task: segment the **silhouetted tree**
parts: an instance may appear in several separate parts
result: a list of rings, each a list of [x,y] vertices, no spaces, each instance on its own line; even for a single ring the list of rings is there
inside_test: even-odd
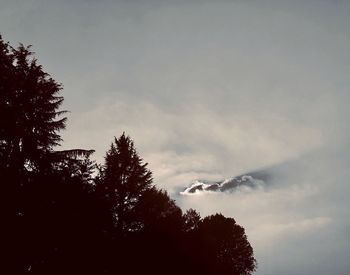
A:
[[[15,90],[14,84],[16,80],[15,77],[14,56],[12,49],[9,44],[4,42],[0,35],[0,157],[1,159],[0,164],[0,168],[4,168],[9,165],[9,160],[12,153],[11,150],[11,136],[14,131],[13,129],[15,126],[11,117],[12,113],[11,108],[13,95]]]
[[[171,234],[171,232],[180,232],[182,228],[182,211],[168,195],[166,191],[160,190],[154,187],[147,190],[143,193],[135,207],[134,212],[135,216],[132,218],[140,223],[140,229],[149,232],[157,232],[157,234],[168,233],[166,234]]]
[[[58,94],[62,87],[43,70],[30,50],[30,46],[25,48],[22,44],[16,49],[12,48],[1,39],[0,42],[1,53],[1,58],[4,62],[1,67],[0,81],[1,107],[0,119],[1,129],[1,153],[9,165],[14,165],[19,168],[36,169],[45,153],[52,151],[53,147],[59,144],[60,138],[58,131],[65,128],[66,117],[58,118],[65,112],[57,110],[63,101],[63,97],[59,96]]]
[[[137,153],[132,140],[123,133],[120,137],[115,139],[105,157],[105,163],[103,167],[97,183],[97,190],[109,203],[113,214],[115,218],[116,226],[118,232],[123,233],[137,230],[140,227],[136,221],[131,222],[131,218],[134,214],[134,209],[140,198],[147,190],[153,189],[152,180],[152,173],[147,168],[147,163],[144,163]]]
[[[65,128],[66,118],[61,116],[67,111],[58,110],[63,101],[63,97],[58,95],[63,86],[58,83],[45,72],[34,56],[34,53],[30,50],[31,46],[26,47],[21,44],[16,49],[5,43],[0,35],[0,151],[1,165],[6,165],[7,168],[13,168],[17,173],[21,170],[39,170],[40,167],[48,167],[55,158],[56,162],[66,158],[74,157],[78,154],[81,156],[87,156],[91,154],[91,150],[70,150],[55,152],[54,147],[58,145],[61,140],[59,131]]]
[[[200,245],[201,249],[199,254],[209,263],[212,263],[211,270],[218,273],[225,274],[245,275],[250,274],[256,269],[256,261],[253,255],[253,250],[247,239],[244,228],[238,225],[233,218],[227,218],[220,214],[216,214],[204,218],[199,225],[198,230],[200,241]]]
[[[198,229],[199,223],[200,225],[201,219],[200,215],[196,210],[192,209],[188,209],[183,216],[183,227],[185,232],[190,232]]]
[[[183,253],[182,224],[182,211],[168,195],[165,191],[159,190],[154,187],[145,191],[140,197],[133,210],[131,217],[130,223],[137,222],[137,230],[128,233],[123,242],[123,246],[119,253],[121,259],[123,259],[119,265],[119,272],[124,269],[124,273],[133,274],[189,274],[184,272],[182,264],[188,267],[185,263],[185,253]]]
[[[29,48],[20,45],[16,50],[0,38],[0,162],[2,218],[2,249],[7,258],[1,269],[4,274],[23,274],[29,272],[33,274],[62,274],[66,273],[102,269],[103,265],[97,264],[102,257],[94,257],[95,251],[102,250],[101,245],[106,243],[106,233],[111,226],[109,213],[103,201],[97,199],[91,188],[93,163],[87,158],[93,150],[78,150],[54,151],[53,149],[61,139],[58,132],[65,127],[65,118],[59,118],[64,112],[58,110],[63,100],[58,94],[62,87],[47,74],[37,62]]]

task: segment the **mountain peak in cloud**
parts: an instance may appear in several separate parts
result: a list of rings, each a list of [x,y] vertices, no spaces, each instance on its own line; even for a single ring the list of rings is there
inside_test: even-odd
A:
[[[207,192],[231,192],[248,189],[260,189],[264,187],[270,177],[270,175],[265,171],[261,171],[257,172],[254,172],[241,175],[223,180],[219,181],[197,180],[193,182],[179,194],[186,195],[197,194]]]

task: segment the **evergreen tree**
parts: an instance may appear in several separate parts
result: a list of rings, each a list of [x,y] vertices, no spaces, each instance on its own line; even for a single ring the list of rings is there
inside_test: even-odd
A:
[[[198,229],[199,223],[200,225],[201,219],[200,214],[195,210],[191,208],[192,209],[187,210],[183,216],[183,228],[185,232],[190,232]]]
[[[0,138],[0,155],[4,164],[15,169],[25,169],[30,170],[37,169],[46,154],[52,151],[54,146],[58,145],[61,139],[57,132],[65,128],[66,118],[61,116],[65,111],[58,110],[63,101],[63,97],[57,95],[63,87],[53,79],[43,70],[42,66],[38,64],[37,59],[33,57],[33,52],[30,51],[30,46],[25,48],[22,44],[16,49],[12,48],[0,38]]]
[[[97,182],[97,191],[109,202],[111,211],[115,218],[115,222],[118,233],[135,231],[139,226],[136,221],[130,222],[131,218],[134,214],[135,207],[144,193],[152,188],[152,173],[147,168],[147,163],[144,163],[137,153],[131,138],[123,133],[120,137],[115,139],[105,157],[105,163],[101,172],[100,178]]]
[[[110,228],[110,220],[104,204],[96,198],[92,191],[92,170],[94,165],[87,157],[94,151],[78,149],[54,152],[54,148],[61,140],[58,132],[64,128],[66,118],[60,118],[64,111],[58,110],[63,100],[58,94],[62,86],[44,72],[28,47],[20,45],[16,50],[0,38],[0,170],[2,189],[3,228],[4,250],[7,257],[3,269],[5,274],[23,274],[29,272],[33,274],[63,274],[70,270],[83,271],[99,265],[89,260],[89,264],[83,265],[87,258],[91,259],[105,238],[106,228]]]

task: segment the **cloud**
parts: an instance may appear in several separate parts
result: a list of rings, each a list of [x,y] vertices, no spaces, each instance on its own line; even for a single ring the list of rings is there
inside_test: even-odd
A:
[[[258,123],[254,117],[240,114],[233,119],[224,116],[220,116],[204,107],[199,105],[184,107],[176,113],[169,112],[150,103],[145,102],[137,103],[106,102],[96,109],[71,117],[69,124],[70,132],[64,133],[65,147],[69,148],[79,146],[97,149],[97,156],[101,162],[102,157],[113,137],[119,135],[124,131],[135,139],[135,143],[141,154],[150,165],[155,174],[155,181],[163,187],[170,188],[175,185],[185,185],[195,179],[208,179],[216,177],[228,177],[258,167],[275,164],[297,156],[307,151],[320,147],[323,141],[322,135],[319,130],[306,125],[296,124],[287,118],[269,119],[260,119]]]
[[[173,195],[196,179],[219,180],[269,166],[275,177],[271,185],[261,190],[245,190],[230,194],[215,194],[176,198],[183,208],[193,207],[199,209],[203,216],[217,211],[233,217],[246,228],[257,254],[260,265],[257,274],[346,274],[350,268],[346,256],[350,254],[347,233],[350,228],[346,218],[350,208],[347,197],[350,129],[348,121],[350,45],[349,15],[350,6],[348,1],[279,1],[275,0],[261,1],[156,1],[44,1],[38,0],[24,1],[0,0],[0,25],[5,40],[33,44],[39,60],[53,77],[64,84],[65,109],[70,110],[67,131],[63,132],[63,148],[81,148],[96,149],[95,157],[102,163],[104,154],[113,138],[125,131],[133,138],[140,153],[154,173],[155,182]]]
[[[264,188],[256,189],[242,189],[237,192],[203,192],[193,196],[178,196],[177,200],[184,209],[193,208],[199,210],[202,215],[208,215],[218,212],[235,218],[238,223],[244,225],[249,239],[259,261],[259,267],[258,274],[277,274],[286,272],[288,274],[328,274],[334,272],[334,267],[341,272],[347,272],[349,265],[344,256],[349,254],[350,250],[347,234],[350,224],[347,220],[347,212],[349,208],[349,203],[344,194],[348,194],[350,190],[348,183],[349,173],[343,160],[348,153],[337,151],[335,155],[334,149],[317,151],[288,162],[265,169],[271,176]],[[319,269],[326,259],[330,265]],[[292,264],[298,262],[298,267]]]

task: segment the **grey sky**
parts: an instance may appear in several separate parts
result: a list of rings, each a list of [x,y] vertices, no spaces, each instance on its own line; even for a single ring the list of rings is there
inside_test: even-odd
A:
[[[13,45],[18,43],[31,44],[45,70],[64,85],[65,108],[71,111],[67,128],[63,135],[63,148],[96,148],[95,158],[101,161],[113,137],[125,131],[133,138],[140,153],[154,171],[155,183],[172,193],[180,186],[186,186],[195,179],[221,179],[264,167],[277,166],[282,175],[277,189],[241,194],[178,198],[182,208],[195,207],[205,214],[219,211],[234,217],[245,227],[255,249],[260,263],[257,274],[347,274],[350,268],[345,256],[350,246],[347,216],[350,207],[343,194],[349,192],[347,170],[350,134],[348,119],[350,113],[348,109],[350,80],[350,1],[288,1],[82,1],[0,0],[0,33]],[[293,165],[281,164],[293,159]]]

